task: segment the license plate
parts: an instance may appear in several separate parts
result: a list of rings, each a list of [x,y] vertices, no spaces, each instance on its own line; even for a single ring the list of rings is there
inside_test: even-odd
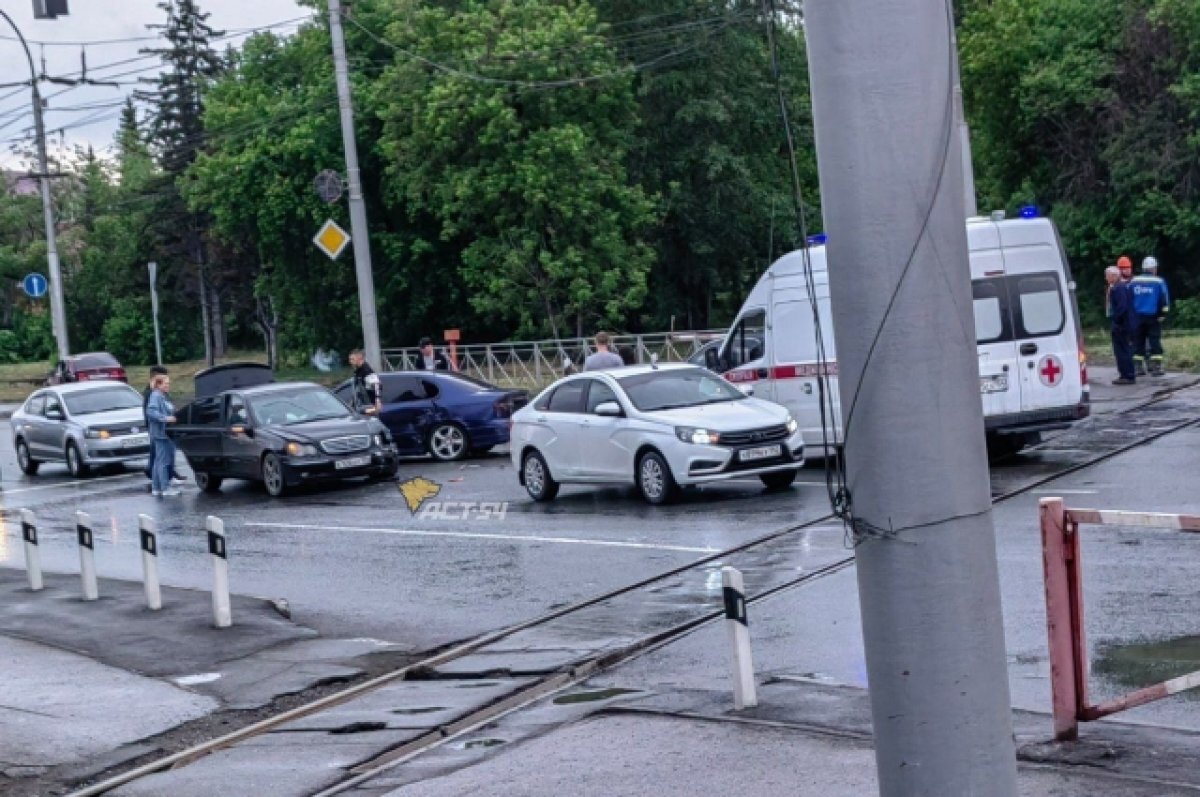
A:
[[[980,376],[980,387],[981,393],[991,393],[1006,392],[1008,389],[1008,380],[1006,375]]]
[[[149,439],[148,435],[138,435],[125,438],[122,442],[122,447],[127,448],[140,447],[149,445]]]
[[[752,461],[771,458],[780,456],[782,452],[781,446],[777,444],[776,445],[766,446],[741,450],[739,453],[739,460],[743,462]]]
[[[361,467],[371,464],[371,456],[361,456],[339,460],[335,462],[335,469],[347,469]]]

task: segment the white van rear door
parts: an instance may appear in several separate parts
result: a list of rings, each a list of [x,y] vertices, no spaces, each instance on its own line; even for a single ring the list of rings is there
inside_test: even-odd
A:
[[[820,368],[812,302],[805,298],[790,298],[787,292],[780,292],[772,308],[771,337],[773,344],[771,352],[773,393],[770,399],[787,408],[798,422],[806,446],[819,456],[825,443],[839,443],[841,410],[829,296],[818,296],[817,308],[824,345],[826,368]],[[822,432],[822,389],[824,393],[825,433]]]
[[[1018,414],[1022,407],[1022,377],[1019,371],[1017,345],[1014,339],[1014,327],[1010,304],[1008,282],[1005,276],[999,275],[972,280],[974,314],[977,343],[981,399],[985,418]]]
[[[1014,335],[1019,357],[1022,386],[1022,410],[1026,412],[1071,406],[1078,402],[1082,389],[1073,319],[1068,315],[1063,280],[1058,272],[1049,270],[1009,276],[1010,300],[1013,309]]]

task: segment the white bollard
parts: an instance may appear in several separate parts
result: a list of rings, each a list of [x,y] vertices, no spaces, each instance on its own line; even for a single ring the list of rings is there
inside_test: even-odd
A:
[[[82,594],[84,601],[96,601],[99,596],[94,554],[94,538],[92,522],[89,515],[82,511],[77,511],[76,515],[77,525],[77,537],[79,548],[81,570]]]
[[[39,591],[44,588],[35,515],[31,510],[23,509],[21,522],[26,566],[29,586],[31,591]]]
[[[212,557],[214,572],[212,599],[214,625],[218,628],[230,627],[232,623],[228,573],[227,549],[223,521],[214,516],[208,516],[206,523],[209,551]]]
[[[756,685],[748,629],[743,577],[740,571],[731,567],[722,567],[722,578],[726,623],[730,642],[734,684],[734,703],[737,710],[757,706]]]
[[[152,610],[158,610],[162,608],[161,592],[158,571],[158,551],[155,519],[142,513],[139,517],[139,527],[143,566],[145,593],[148,608]]]

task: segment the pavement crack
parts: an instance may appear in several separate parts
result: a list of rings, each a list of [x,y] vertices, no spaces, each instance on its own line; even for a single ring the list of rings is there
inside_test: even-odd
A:
[[[0,710],[6,710],[24,714],[38,716],[53,719],[62,719],[59,716],[46,713],[3,704],[0,704]]]

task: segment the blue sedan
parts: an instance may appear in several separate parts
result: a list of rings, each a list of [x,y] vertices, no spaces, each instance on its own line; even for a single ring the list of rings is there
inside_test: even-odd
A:
[[[378,418],[386,425],[401,455],[429,455],[442,462],[462,459],[471,454],[482,454],[494,447],[508,442],[511,415],[528,402],[529,394],[523,390],[507,390],[455,372],[380,372],[383,407]],[[367,405],[364,396],[356,395],[353,382],[348,380],[333,391],[350,408],[361,412]]]

